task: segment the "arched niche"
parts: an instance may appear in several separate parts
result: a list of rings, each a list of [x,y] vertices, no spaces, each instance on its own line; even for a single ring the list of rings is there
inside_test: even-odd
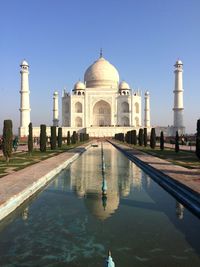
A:
[[[122,121],[120,122],[122,122],[122,126],[130,126],[129,118],[127,116],[123,116],[125,117],[122,117]]]
[[[80,117],[76,117],[75,122],[75,127],[82,127],[82,118]]]
[[[82,104],[79,102],[78,101],[75,105],[75,112],[78,113],[82,113]]]
[[[124,102],[121,104],[122,110],[123,113],[128,113],[129,111],[129,104],[127,102]]]
[[[138,127],[139,125],[139,118],[137,117],[135,117],[135,126]]]
[[[111,125],[111,108],[110,104],[103,100],[100,100],[94,105],[93,110],[93,125],[96,126],[107,126]]]
[[[135,104],[135,111],[138,115],[139,111],[139,103],[137,101]]]

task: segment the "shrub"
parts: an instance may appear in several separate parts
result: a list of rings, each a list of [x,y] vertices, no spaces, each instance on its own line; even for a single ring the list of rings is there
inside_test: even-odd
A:
[[[67,136],[67,145],[70,145],[71,144],[71,140],[70,131],[68,131]]]
[[[60,126],[58,129],[58,147],[61,148],[62,146],[62,129]]]
[[[133,130],[133,145],[137,145],[137,134],[136,130]]]
[[[151,130],[150,143],[150,147],[153,149],[155,149],[156,145],[156,137],[155,128],[152,128]]]
[[[28,150],[29,154],[31,154],[33,150],[33,140],[32,127],[32,123],[29,123],[29,128],[28,143]]]
[[[8,163],[12,154],[12,148],[13,138],[12,125],[12,121],[10,120],[4,120],[3,135],[3,154],[6,159],[6,160]]]
[[[177,152],[178,154],[179,150],[179,136],[178,131],[176,131],[175,144],[175,152]]]
[[[139,129],[138,139],[139,145],[140,146],[142,146],[144,142],[144,138],[143,129]]]
[[[76,130],[75,132],[74,130],[71,138],[71,142],[72,144],[76,144],[77,135],[76,134]]]
[[[198,120],[197,121],[197,127],[196,142],[196,154],[199,159],[200,159],[200,119]]]
[[[144,145],[146,148],[148,140],[147,137],[147,128],[144,128]]]
[[[51,139],[50,137],[51,150],[55,150],[56,148],[56,126],[51,126]]]
[[[41,126],[40,124],[40,151],[42,152],[46,152],[46,143],[47,139],[46,132],[46,125],[42,124]]]
[[[163,150],[164,150],[164,136],[163,131],[161,131],[160,136],[160,149]]]

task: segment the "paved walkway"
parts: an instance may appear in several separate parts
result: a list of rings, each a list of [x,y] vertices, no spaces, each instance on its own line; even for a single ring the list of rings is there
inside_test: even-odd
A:
[[[37,191],[72,161],[76,158],[90,146],[90,142],[79,147],[73,149],[67,152],[62,153],[54,157],[49,158],[26,168],[5,176],[0,179],[0,220],[2,219],[15,209],[33,194]]]
[[[176,165],[173,164],[167,161],[151,155],[145,153],[126,145],[122,144],[116,143],[116,145],[121,147],[124,150],[135,157],[143,162],[168,176],[176,181],[180,182],[194,191],[200,194],[200,171],[195,169],[189,169]]]

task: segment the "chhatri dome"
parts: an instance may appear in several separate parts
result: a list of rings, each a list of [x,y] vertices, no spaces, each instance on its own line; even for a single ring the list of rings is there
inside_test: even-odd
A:
[[[116,68],[108,61],[102,56],[102,52],[101,51],[99,59],[94,62],[86,71],[84,77],[84,82],[86,83],[86,87],[114,87],[114,88],[118,87],[119,81],[119,74]]]
[[[120,81],[119,88],[121,90],[125,90],[130,89],[130,87],[128,83],[124,81],[122,81],[121,83]]]
[[[85,89],[85,84],[83,82],[79,81],[77,82],[76,82],[74,86],[74,90],[81,90]]]

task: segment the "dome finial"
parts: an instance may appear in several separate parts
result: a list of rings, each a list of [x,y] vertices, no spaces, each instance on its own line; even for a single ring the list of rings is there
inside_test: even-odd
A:
[[[103,56],[103,51],[101,47],[100,52],[100,58],[104,57]]]

